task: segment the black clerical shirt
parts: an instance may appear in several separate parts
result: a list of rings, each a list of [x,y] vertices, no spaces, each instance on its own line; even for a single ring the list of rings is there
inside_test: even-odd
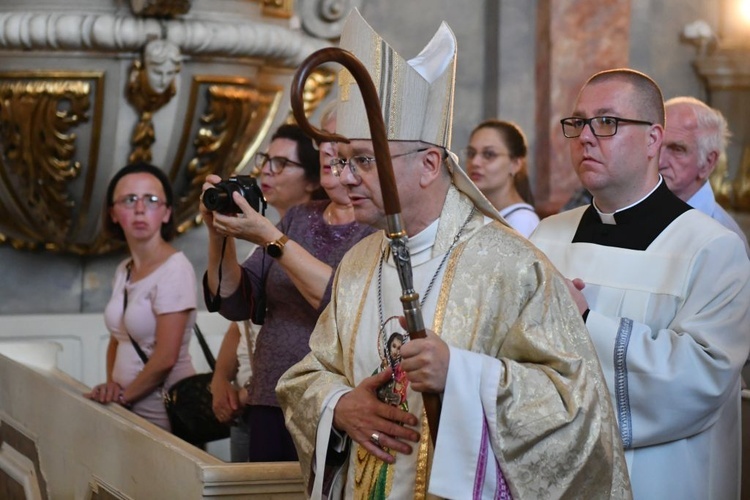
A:
[[[680,199],[670,191],[662,180],[659,186],[646,198],[636,205],[614,214],[615,224],[604,224],[592,203],[584,213],[572,241],[610,246],[635,250],[646,250],[665,228],[686,211],[693,208]]]

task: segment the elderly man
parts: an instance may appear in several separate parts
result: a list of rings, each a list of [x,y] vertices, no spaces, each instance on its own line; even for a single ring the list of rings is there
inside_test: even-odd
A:
[[[666,116],[666,127],[659,162],[659,171],[670,190],[689,205],[707,214],[740,236],[749,256],[750,252],[746,235],[735,221],[716,201],[711,186],[708,181],[720,158],[724,156],[729,133],[726,120],[719,111],[692,97],[675,97],[665,102]]]
[[[573,279],[569,286],[596,346],[618,417],[621,436],[635,498],[739,498],[740,462],[740,370],[750,351],[750,262],[737,235],[681,200],[670,191],[659,174],[659,152],[663,142],[664,112],[661,90],[648,76],[632,70],[620,69],[596,73],[582,86],[571,117],[562,120],[562,132],[569,140],[572,163],[583,186],[593,194],[592,204],[544,219],[531,238],[565,276]]]
[[[284,375],[276,388],[313,497],[424,498],[427,493],[450,498],[629,498],[630,491],[614,416],[593,347],[564,280],[541,253],[495,217],[497,213],[456,164],[449,150],[455,68],[455,37],[444,23],[419,57],[407,63],[380,38],[355,10],[345,23],[340,46],[352,51],[366,66],[377,88],[390,93],[380,95],[415,280],[428,333],[427,339],[409,340],[402,326],[401,290],[386,236],[381,231],[364,240],[346,255],[336,274],[330,306],[323,312],[310,341],[312,352]],[[357,220],[384,229],[386,220],[371,138],[358,88],[344,69],[340,77],[337,131],[353,140],[341,146],[332,167],[348,190]],[[442,410],[434,449],[423,413],[422,393],[441,394]]]

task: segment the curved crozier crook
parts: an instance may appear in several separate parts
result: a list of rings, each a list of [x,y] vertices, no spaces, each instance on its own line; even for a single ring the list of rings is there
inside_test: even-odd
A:
[[[318,142],[330,141],[348,143],[349,139],[341,135],[328,133],[311,126],[304,113],[303,91],[305,82],[311,73],[322,64],[332,62],[339,63],[347,69],[358,84],[364,103],[372,139],[375,159],[383,196],[384,208],[387,215],[400,214],[401,210],[391,159],[385,126],[376,89],[366,68],[351,52],[334,46],[316,51],[305,59],[299,67],[293,78],[291,89],[291,101],[293,114],[303,131]]]

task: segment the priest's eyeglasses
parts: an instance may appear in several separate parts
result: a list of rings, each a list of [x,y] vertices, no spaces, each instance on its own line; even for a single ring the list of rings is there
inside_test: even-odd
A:
[[[134,209],[140,200],[146,210],[154,210],[166,203],[154,194],[146,194],[139,196],[135,194],[128,194],[115,201],[115,204],[119,205],[127,209]]]
[[[284,168],[289,164],[294,166],[303,167],[301,163],[294,161],[282,156],[273,157],[261,152],[255,154],[255,166],[259,171],[263,169],[267,163],[269,165],[269,169],[271,173],[275,175],[281,173]]]
[[[595,137],[607,137],[614,136],[617,132],[619,124],[653,125],[653,122],[609,116],[596,116],[591,118],[573,117],[564,118],[560,122],[562,126],[563,133],[566,138],[576,138],[581,135],[586,125],[588,125]]]
[[[348,165],[353,176],[358,177],[358,172],[369,172],[375,164],[375,158],[371,156],[361,155],[357,155],[348,159],[340,158],[334,158],[329,163],[333,176],[340,177],[344,169]],[[419,149],[391,156],[391,159],[394,159],[412,154],[425,151],[429,148],[421,148]]]

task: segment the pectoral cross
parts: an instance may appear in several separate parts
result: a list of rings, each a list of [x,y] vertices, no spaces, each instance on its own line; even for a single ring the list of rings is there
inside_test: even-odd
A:
[[[356,84],[356,81],[351,74],[345,67],[339,71],[339,81],[340,101],[349,101],[350,87],[348,87],[352,84]]]

